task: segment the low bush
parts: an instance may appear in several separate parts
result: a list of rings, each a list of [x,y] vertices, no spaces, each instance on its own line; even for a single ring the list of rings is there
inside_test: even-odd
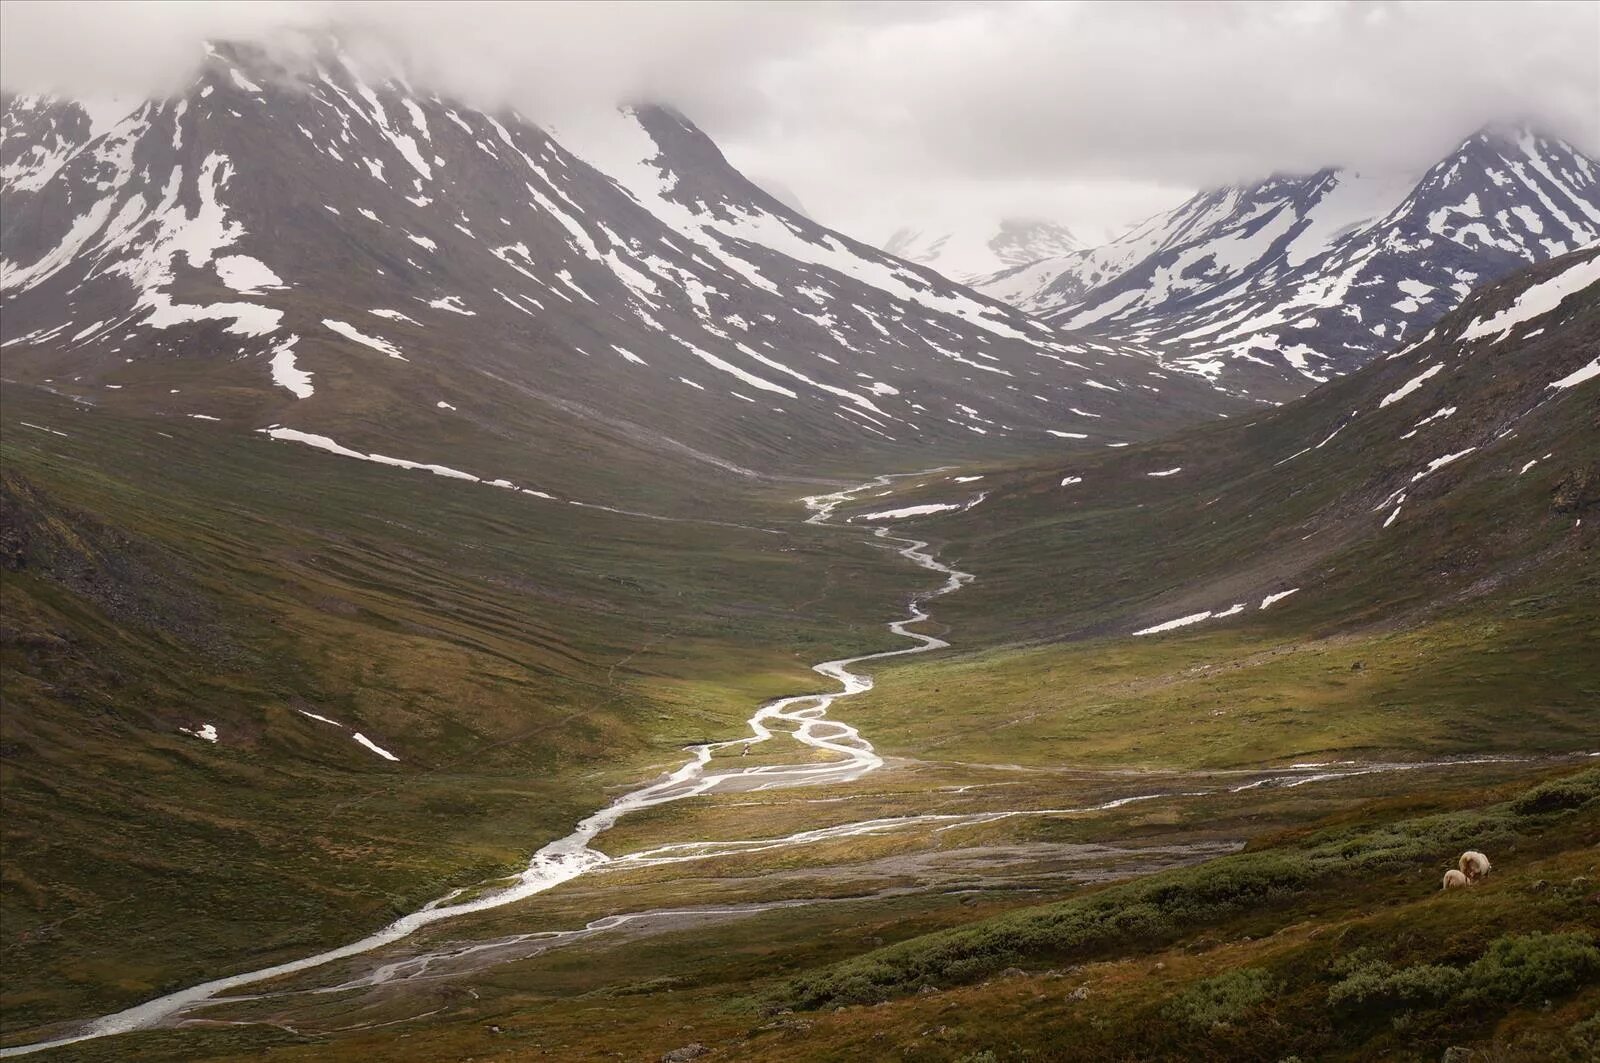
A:
[[[1118,886],[1084,898],[998,918],[967,928],[942,932],[888,947],[792,982],[783,1003],[800,1007],[872,1003],[929,985],[940,986],[973,981],[1032,956],[1075,957],[1093,955],[1130,942],[1160,944],[1192,927],[1270,905],[1303,892],[1322,874],[1317,862],[1290,854],[1266,853],[1234,858]]]
[[[1038,961],[1082,961],[1136,946],[1144,949],[1163,948],[1184,935],[1232,919],[1286,908],[1315,895],[1373,883],[1385,872],[1422,869],[1469,846],[1492,846],[1529,826],[1523,816],[1541,816],[1586,804],[1600,793],[1600,771],[1590,770],[1532,788],[1510,803],[1475,812],[1448,813],[1394,823],[1331,830],[1307,839],[1296,847],[1247,852],[1113,886],[1086,896],[1004,915],[973,925],[929,934],[855,957],[792,980],[777,996],[773,1007],[814,1008],[832,1005],[874,1003],[929,986],[942,987],[975,981],[1002,969]],[[1411,974],[1373,969],[1340,993],[1392,1000],[1406,1008],[1446,993],[1451,976],[1438,972]],[[1555,945],[1511,947],[1479,975],[1483,993],[1511,990],[1519,977],[1544,985],[1540,958]],[[1566,960],[1588,954],[1564,945]]]
[[[1467,980],[1461,970],[1449,966],[1426,964],[1396,969],[1382,961],[1372,961],[1355,970],[1331,988],[1328,995],[1329,1004],[1336,1009],[1366,1012],[1380,1009],[1395,1010],[1437,1006],[1456,996]]]
[[[1510,935],[1499,938],[1467,969],[1465,999],[1470,1002],[1489,1005],[1539,1001],[1563,995],[1600,977],[1600,950],[1589,936],[1576,933],[1533,933],[1525,935]]]
[[[1282,983],[1268,972],[1258,968],[1243,968],[1201,981],[1183,992],[1167,1009],[1168,1017],[1191,1026],[1206,1028],[1240,1020],[1281,991]]]
[[[1579,808],[1591,801],[1600,799],[1600,776],[1588,772],[1578,775],[1554,779],[1533,788],[1517,797],[1511,804],[1512,810],[1522,815],[1534,815]]]
[[[1340,979],[1329,989],[1328,1002],[1332,1008],[1349,1013],[1369,1014],[1381,1011],[1420,1010],[1447,1006],[1498,1009],[1525,1002],[1539,1002],[1565,995],[1600,977],[1600,950],[1586,934],[1533,933],[1524,935],[1505,935],[1493,941],[1482,955],[1465,968],[1434,964],[1420,964],[1397,968],[1369,955],[1347,958],[1333,968]]]

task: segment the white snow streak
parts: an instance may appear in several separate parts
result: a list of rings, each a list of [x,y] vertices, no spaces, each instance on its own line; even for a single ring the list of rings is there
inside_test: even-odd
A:
[[[1141,636],[1159,633],[1194,624],[1206,620],[1214,614],[1208,610],[1172,620],[1133,632],[1133,636]]]
[[[389,761],[398,762],[399,758],[387,750],[377,745],[360,732],[352,734],[353,739],[379,756]]]
[[[1562,378],[1547,385],[1548,388],[1566,389],[1577,385],[1600,375],[1600,357],[1597,358],[1567,376]]]
[[[1285,598],[1298,592],[1299,588],[1295,588],[1289,590],[1268,595],[1261,602],[1259,606],[1259,610],[1265,610],[1275,603]]]
[[[1388,394],[1380,403],[1380,409],[1385,407],[1407,396],[1418,389],[1423,383],[1442,370],[1442,363],[1436,363],[1403,385],[1398,389]]]
[[[346,322],[333,319],[323,319],[322,324],[333,331],[353,341],[400,360],[407,360],[394,345],[383,339],[365,334]]]

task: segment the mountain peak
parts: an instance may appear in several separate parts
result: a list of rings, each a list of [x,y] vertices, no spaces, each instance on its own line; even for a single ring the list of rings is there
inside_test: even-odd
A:
[[[1218,379],[1235,378],[1280,397],[1348,371],[1424,331],[1477,285],[1600,240],[1600,167],[1568,143],[1522,124],[1488,126],[1466,138],[1420,176],[1328,168],[1207,190],[1106,246],[979,281],[979,288],[1065,326],[1160,346],[1172,362]]]
[[[897,229],[882,245],[883,250],[897,257],[930,267],[955,280],[965,282],[1078,250],[1083,245],[1068,226],[1060,223],[1034,217],[1005,217],[991,225],[960,224],[945,228],[924,228],[908,226]]]
[[[946,279],[816,225],[749,181],[688,118],[669,108],[647,105],[598,115],[594,127],[550,132],[505,111],[492,114],[411,89],[402,81],[371,81],[342,57],[293,80],[272,75],[274,60],[218,46],[184,95],[141,103],[105,136],[90,141],[83,113],[70,105],[7,107],[5,337],[8,375],[154,416],[199,415],[294,441],[325,440],[342,454],[379,455],[555,493],[583,491],[583,469],[551,468],[518,439],[547,437],[554,422],[602,454],[643,447],[665,458],[725,470],[783,470],[865,446],[924,458],[940,442],[1001,447],[1018,432],[1043,437],[1050,431],[1122,436],[1208,413],[1224,402],[1200,382],[1171,375],[1140,348],[1078,339]]]

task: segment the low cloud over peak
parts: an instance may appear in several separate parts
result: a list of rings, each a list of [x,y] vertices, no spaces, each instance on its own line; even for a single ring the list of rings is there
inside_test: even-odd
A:
[[[820,219],[875,240],[904,224],[1036,215],[1074,224],[1088,235],[1169,204],[1194,187],[1330,165],[1393,170],[1419,169],[1483,123],[1510,120],[1542,125],[1591,152],[1600,151],[1600,6],[1575,3],[935,3],[375,4],[305,1],[244,4],[6,3],[0,67],[9,90],[121,95],[173,91],[194,72],[204,39],[278,40],[291,31],[335,26],[352,48],[393,57],[420,84],[482,106],[510,105],[545,120],[627,99],[655,99],[675,105],[708,129],[738,165],[788,189]]]

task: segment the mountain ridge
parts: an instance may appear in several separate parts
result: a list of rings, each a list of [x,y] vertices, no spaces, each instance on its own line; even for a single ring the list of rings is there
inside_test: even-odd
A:
[[[984,507],[924,517],[918,525],[948,541],[981,543],[986,553],[1009,543],[1037,565],[1052,553],[1079,597],[1065,610],[1038,577],[992,576],[946,610],[1004,615],[1023,630],[1076,622],[1069,635],[1155,634],[1170,620],[1250,624],[1249,606],[1284,590],[1298,593],[1281,608],[1339,623],[1338,603],[1369,623],[1494,593],[1520,580],[1556,577],[1563,563],[1580,567],[1595,541],[1594,508],[1600,504],[1592,407],[1584,404],[1599,384],[1600,249],[1587,249],[1535,266],[1479,289],[1437,324],[1434,333],[1281,407],[1239,421],[1199,427],[1154,443],[1048,464],[1014,479],[991,477]],[[1140,545],[1141,570],[1073,573],[1094,534],[1089,529],[1117,511],[1133,523],[1118,534]],[[1127,544],[1109,538],[1096,549],[1127,552]],[[1148,586],[1149,598],[1128,597],[1132,582]]]
[[[1523,129],[1483,130],[1471,135],[1418,178],[1327,169],[1301,177],[1278,175],[1253,185],[1235,185],[1205,192],[1104,247],[977,281],[978,287],[1062,325],[1152,345],[1170,362],[1249,392],[1281,398],[1356,367],[1417,336],[1476,285],[1600,239],[1600,167],[1566,142]]]
[[[907,465],[935,450],[1016,450],[1060,438],[1118,441],[1238,406],[1135,346],[1075,337],[798,216],[729,166],[715,145],[678,112],[654,107],[619,111],[576,150],[515,115],[490,116],[391,82],[369,84],[349,61],[327,58],[308,81],[289,83],[259,54],[219,46],[198,80],[176,99],[143,103],[98,139],[59,112],[50,124],[34,104],[9,108],[11,127],[68,131],[29,156],[26,135],[11,136],[25,179],[7,191],[4,339],[7,375],[102,402],[327,438],[340,446],[549,489],[515,439],[600,435],[598,460],[620,469],[621,453],[654,438],[738,465],[782,472],[838,461],[861,445]],[[391,429],[403,426],[408,450],[398,448]],[[510,407],[513,391],[534,407]]]

